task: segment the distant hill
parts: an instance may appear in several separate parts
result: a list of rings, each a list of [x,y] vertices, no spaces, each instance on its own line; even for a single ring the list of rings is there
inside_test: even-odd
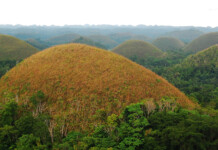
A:
[[[56,45],[70,43],[74,40],[80,37],[80,35],[78,34],[73,33],[71,34],[66,34],[58,36],[53,37],[45,41],[49,44],[52,45]]]
[[[104,111],[106,116],[113,113],[118,114],[128,105],[132,103],[138,102],[144,99],[152,99],[158,102],[162,97],[167,96],[177,101],[177,103],[186,108],[192,108],[196,106],[193,102],[188,99],[184,94],[161,77],[149,70],[117,54],[94,47],[81,44],[67,44],[65,45],[55,46],[40,52],[26,59],[3,76],[0,81],[0,95],[0,100],[7,100],[1,98],[6,94],[13,92],[19,101],[19,105],[24,104],[31,111],[31,104],[30,97],[38,91],[43,92],[47,98],[39,103],[40,110],[49,114],[54,122],[54,126],[59,121],[66,121],[63,123],[69,123],[71,128],[67,128],[67,131],[74,130],[85,130],[96,123],[94,116],[98,111]]]
[[[186,43],[188,43],[197,38],[203,34],[204,34],[203,32],[195,29],[190,29],[188,30],[181,30],[169,32],[163,35],[164,36],[174,37],[181,40],[182,41]]]
[[[112,39],[118,43],[120,43],[118,44],[125,42],[123,41],[132,40],[140,40],[149,42],[152,41],[150,38],[144,35],[135,34],[131,33],[113,33],[115,34],[111,34],[109,35],[111,39]]]
[[[184,51],[188,53],[196,53],[209,47],[215,44],[218,44],[218,32],[212,32],[210,33],[209,33],[202,35],[198,38],[194,40],[184,48]]]
[[[198,99],[201,104],[205,105],[212,102],[216,104],[211,104],[216,107],[217,110],[218,108],[218,86],[217,88],[218,80],[218,45],[214,45],[209,48],[199,52],[194,55],[191,55],[187,58],[181,63],[172,67],[167,70],[166,70],[165,74],[162,74],[168,81],[172,83],[181,90],[185,92],[185,93]]]
[[[161,37],[157,38],[157,39],[153,41],[154,42],[152,43],[160,49],[164,51],[170,50],[171,51],[177,51],[182,49],[185,45],[182,41],[176,38],[170,37]]]
[[[129,40],[119,45],[112,50],[112,51],[116,53],[124,56],[140,64],[141,64],[140,62],[152,57],[157,58],[155,57],[160,57],[164,54],[163,53],[160,49],[153,45],[147,42],[138,40]]]
[[[101,44],[106,46],[107,49],[111,49],[118,45],[118,42],[115,41],[110,38],[109,36],[103,35],[97,34],[99,35],[92,35],[88,36],[88,38],[96,42],[101,43]]]
[[[38,52],[38,49],[37,49],[24,41],[18,39],[12,36],[6,35],[0,35],[0,60],[20,60],[30,56],[31,55]]]
[[[38,48],[36,49],[42,50],[48,48],[49,46],[43,41],[38,40],[34,39],[28,39],[25,41],[34,47]]]
[[[88,45],[93,46],[104,49],[107,49],[106,46],[105,46],[100,43],[94,41],[86,37],[84,37],[80,36],[80,37],[72,41],[72,43],[77,43],[84,44]]]

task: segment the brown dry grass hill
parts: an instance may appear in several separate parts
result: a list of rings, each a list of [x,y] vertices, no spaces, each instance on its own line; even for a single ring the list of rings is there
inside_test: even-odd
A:
[[[205,34],[194,40],[190,43],[184,48],[184,51],[188,53],[196,53],[207,48],[208,48],[213,45],[218,44],[218,32],[213,32]]]
[[[68,125],[72,125],[74,130],[83,130],[94,124],[93,115],[99,110],[105,110],[109,116],[112,113],[119,114],[124,107],[132,103],[138,102],[145,98],[153,99],[158,101],[164,96],[174,97],[181,106],[189,108],[195,107],[195,104],[176,88],[161,77],[149,70],[121,56],[111,52],[94,47],[81,44],[67,44],[65,45],[55,46],[40,52],[26,59],[3,76],[0,81],[0,98],[9,92],[12,92],[16,94],[20,104],[28,104],[30,96],[40,90],[43,91],[48,98],[45,104],[41,104],[42,110],[50,113],[55,121],[63,119]]]
[[[38,49],[37,49],[24,41],[23,41],[12,36],[6,35],[0,35],[0,60],[20,60],[30,56],[33,54],[38,52]]]
[[[121,55],[126,57],[132,60],[138,59],[136,60],[142,60],[146,59],[150,57],[159,57],[163,55],[163,53],[160,49],[153,45],[147,42],[138,40],[129,40],[119,45],[112,50],[114,52]]]
[[[177,51],[182,49],[185,45],[183,42],[176,38],[170,37],[160,37],[153,41],[154,42],[152,43],[160,49],[164,51],[170,50],[171,51]]]

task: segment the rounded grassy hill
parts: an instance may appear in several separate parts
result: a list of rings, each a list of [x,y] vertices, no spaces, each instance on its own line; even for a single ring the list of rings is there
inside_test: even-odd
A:
[[[37,49],[24,41],[23,41],[12,36],[6,35],[0,35],[0,60],[21,60],[27,57],[32,55],[33,54],[38,52],[38,49]]]
[[[82,36],[72,41],[72,43],[76,43],[85,44],[92,46],[98,47],[99,48],[106,49],[106,46],[105,46],[98,42],[96,42],[91,39],[87,37],[82,37]]]
[[[170,50],[171,51],[177,51],[182,49],[185,45],[183,42],[176,38],[170,37],[160,37],[153,41],[154,42],[152,43],[160,49],[164,51]]]
[[[121,55],[126,57],[132,60],[137,62],[137,60],[139,61],[144,60],[151,57],[159,57],[163,55],[163,53],[160,49],[153,45],[147,42],[138,40],[129,40],[119,45],[113,49],[113,53],[114,52]]]
[[[184,51],[188,53],[196,53],[207,48],[208,48],[213,45],[218,44],[218,32],[210,32],[212,33],[208,33],[201,36],[194,40],[190,43],[184,48]]]
[[[26,59],[3,76],[0,81],[0,96],[1,98],[8,93],[13,92],[16,96],[17,101],[21,104],[26,104],[30,103],[30,97],[38,91],[42,91],[47,97],[45,104],[40,103],[41,109],[42,110],[50,113],[54,120],[65,119],[73,126],[73,129],[86,129],[94,122],[93,115],[100,110],[104,110],[109,115],[112,113],[119,114],[124,107],[132,103],[138,102],[144,99],[152,99],[156,101],[160,100],[164,96],[175,98],[180,105],[187,108],[192,108],[196,105],[191,101],[181,92],[161,77],[149,70],[117,54],[94,47],[81,44],[68,44],[49,48],[34,55]]]

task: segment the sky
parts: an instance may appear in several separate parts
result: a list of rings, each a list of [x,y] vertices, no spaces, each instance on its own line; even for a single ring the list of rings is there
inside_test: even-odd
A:
[[[89,24],[96,25],[100,24],[123,25],[137,25],[141,24],[148,25],[159,25],[182,26],[209,26],[213,27],[218,26],[218,0],[0,0],[0,24],[5,24],[40,25],[78,25]]]

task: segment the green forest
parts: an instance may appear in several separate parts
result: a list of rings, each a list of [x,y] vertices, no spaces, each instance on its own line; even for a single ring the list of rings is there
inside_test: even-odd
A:
[[[132,104],[126,107],[120,115],[112,114],[107,116],[105,112],[100,109],[97,114],[92,116],[102,124],[92,125],[93,131],[85,132],[71,131],[64,136],[59,125],[55,129],[52,134],[48,127],[50,122],[51,117],[47,114],[41,113],[35,116],[24,108],[29,108],[29,106],[21,105],[19,106],[13,99],[1,106],[0,117],[0,149],[5,149],[28,150],[34,149],[38,150],[55,149],[67,150],[74,149],[146,149],[150,150],[159,149],[163,150],[170,149],[194,149],[207,149],[216,150],[218,143],[217,137],[218,133],[218,121],[217,114],[212,116],[205,114],[204,110],[189,110],[181,108],[175,101],[166,97],[161,99],[161,103],[155,103],[151,100],[144,100],[140,103]],[[36,109],[37,104],[41,100],[45,98],[45,95],[40,91],[30,98],[31,104]]]

